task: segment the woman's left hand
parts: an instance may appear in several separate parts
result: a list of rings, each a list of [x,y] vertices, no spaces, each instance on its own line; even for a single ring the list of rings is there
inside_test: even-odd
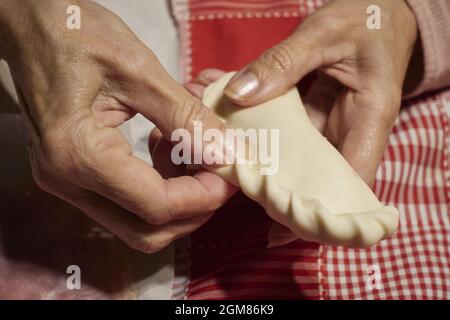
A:
[[[309,16],[292,35],[274,47],[269,49],[235,76],[224,92],[239,105],[252,106],[281,94],[293,87],[308,73],[317,70],[317,76],[303,100],[309,116],[317,127],[340,152],[370,187],[374,183],[376,172],[382,157],[389,134],[399,112],[403,84],[413,50],[416,42],[417,32],[415,17],[405,1],[379,0],[330,0],[327,4]],[[369,30],[366,23],[368,16],[366,12],[370,5],[379,5],[381,16],[381,29]]]

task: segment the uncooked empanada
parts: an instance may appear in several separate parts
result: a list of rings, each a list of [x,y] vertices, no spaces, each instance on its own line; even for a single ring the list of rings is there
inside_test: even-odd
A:
[[[259,166],[249,162],[210,169],[234,185],[239,186],[246,195],[262,205],[271,218],[286,226],[301,239],[332,245],[341,245],[349,247],[367,247],[373,245],[391,235],[398,227],[399,215],[396,208],[382,205],[371,190],[340,154],[313,125],[306,112],[296,87],[283,95],[251,108],[238,107],[224,96],[223,89],[234,74],[229,72],[204,90],[203,102],[232,127],[245,129],[279,129],[279,171],[274,175],[261,175]]]

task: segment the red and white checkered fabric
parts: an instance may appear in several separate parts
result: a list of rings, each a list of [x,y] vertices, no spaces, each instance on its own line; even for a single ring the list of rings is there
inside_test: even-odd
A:
[[[375,192],[382,202],[396,205],[401,214],[399,229],[395,235],[371,249],[357,250],[323,246],[321,278],[324,298],[345,299],[450,299],[450,273],[449,172],[449,142],[450,138],[448,118],[450,107],[450,101],[441,94],[435,94],[405,103],[389,140],[389,144],[382,163],[378,171]],[[379,267],[381,272],[381,288],[377,290],[369,290],[367,284],[367,268],[371,264]]]
[[[173,299],[441,299],[450,299],[450,135],[449,126],[450,104],[450,89],[405,101],[393,131],[382,163],[377,174],[375,192],[382,202],[396,206],[401,212],[400,228],[395,235],[370,249],[350,249],[320,245],[299,240],[286,246],[268,249],[266,238],[270,220],[258,205],[236,199],[218,211],[208,223],[189,238],[177,243],[176,274]],[[239,69],[270,47],[291,33],[306,16],[324,3],[320,0],[173,0],[173,9],[180,28],[183,70],[186,82],[204,68],[214,67],[226,70]],[[379,270],[379,286],[372,287],[369,270]]]

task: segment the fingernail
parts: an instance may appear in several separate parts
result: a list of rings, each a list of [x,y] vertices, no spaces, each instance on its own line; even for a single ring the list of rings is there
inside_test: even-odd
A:
[[[225,90],[226,95],[233,99],[239,100],[243,100],[247,99],[253,95],[258,89],[259,81],[257,77],[251,72],[244,72],[243,74],[239,75],[235,78],[230,81]]]

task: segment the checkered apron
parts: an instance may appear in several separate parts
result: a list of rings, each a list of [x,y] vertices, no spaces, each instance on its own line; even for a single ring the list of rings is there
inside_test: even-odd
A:
[[[446,299],[450,299],[450,235],[449,210],[450,198],[449,139],[450,90],[443,90],[403,102],[401,112],[389,139],[389,143],[378,171],[374,191],[383,203],[396,206],[400,211],[400,226],[395,235],[369,249],[351,249],[316,244],[300,240],[282,247],[267,249],[267,231],[271,222],[263,210],[256,204],[237,200],[227,204],[202,228],[176,244],[176,276],[173,286],[173,299]],[[172,0],[172,6],[180,31],[182,71],[186,82],[205,68],[213,67],[225,70],[235,70],[241,68],[264,51],[290,34],[305,17],[323,4],[323,0]]]

